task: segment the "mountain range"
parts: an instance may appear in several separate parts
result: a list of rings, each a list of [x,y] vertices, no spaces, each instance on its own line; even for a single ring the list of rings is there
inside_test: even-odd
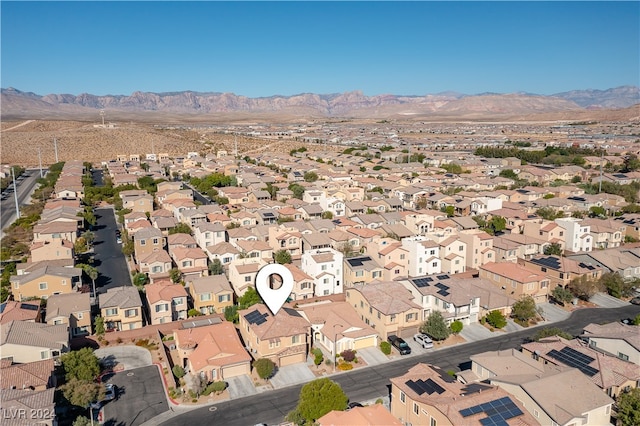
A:
[[[130,95],[54,94],[40,95],[11,88],[1,89],[1,114],[4,119],[43,119],[96,118],[99,110],[104,109],[109,117],[124,117],[129,114],[158,116],[167,114],[189,116],[232,113],[267,114],[314,117],[356,117],[360,118],[401,117],[459,117],[474,118],[502,116],[523,116],[538,114],[626,108],[640,104],[640,88],[636,86],[623,86],[605,90],[578,90],[547,95],[524,93],[503,94],[489,93],[470,95],[448,92],[419,96],[383,95],[367,96],[359,91],[331,94],[320,94],[306,93],[290,96],[277,96],[253,98],[227,93],[185,91],[158,93],[136,91]]]

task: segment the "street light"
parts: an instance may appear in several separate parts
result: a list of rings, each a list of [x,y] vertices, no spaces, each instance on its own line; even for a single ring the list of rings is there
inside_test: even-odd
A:
[[[333,368],[334,374],[336,370],[337,358],[337,332],[335,329],[336,326],[345,327],[341,324],[335,324],[333,325],[334,335],[334,343],[333,350],[334,362]]]

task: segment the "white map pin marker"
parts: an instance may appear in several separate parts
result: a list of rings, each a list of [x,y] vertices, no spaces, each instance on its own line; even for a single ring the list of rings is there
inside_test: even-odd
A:
[[[274,316],[276,315],[292,292],[294,284],[293,274],[284,265],[278,264],[268,264],[260,269],[256,277],[256,290]],[[277,289],[270,288],[270,276],[274,274],[279,275],[282,279],[282,285]]]

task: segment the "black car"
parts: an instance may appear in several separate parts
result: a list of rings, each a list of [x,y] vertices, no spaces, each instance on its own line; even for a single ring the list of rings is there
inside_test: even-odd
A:
[[[406,355],[411,354],[411,349],[404,339],[401,338],[395,335],[389,335],[388,338],[389,343],[393,346],[399,351],[400,355]]]

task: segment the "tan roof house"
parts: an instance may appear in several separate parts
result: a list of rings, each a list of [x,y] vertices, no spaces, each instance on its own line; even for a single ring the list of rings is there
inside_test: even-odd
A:
[[[375,404],[367,406],[361,407],[356,407],[346,411],[331,411],[315,421],[320,426],[402,426],[403,424],[396,418],[381,404]]]
[[[224,321],[218,324],[175,330],[173,334],[181,364],[190,373],[201,377],[206,381],[214,381],[227,380],[233,377],[251,374],[251,357],[245,349],[239,338],[235,327],[232,323]]]
[[[138,259],[138,265],[139,271],[148,275],[152,282],[159,279],[165,279],[169,277],[169,273],[172,268],[172,260],[168,253],[164,250],[158,250],[146,254],[139,258]]]
[[[198,247],[196,248],[191,248],[177,247],[173,249],[172,257],[182,275],[184,280],[188,282],[193,279],[208,275],[208,256],[203,250]]]
[[[371,256],[358,256],[356,257],[344,258],[344,264],[343,271],[345,288],[354,287],[352,286],[367,284],[375,280],[382,280],[384,271],[384,269],[373,260]]]
[[[366,324],[372,326],[380,335],[384,339],[393,334],[403,337],[409,337],[416,333],[422,323],[421,306],[414,302],[412,293],[399,282],[391,281],[387,282],[376,282],[365,285],[361,285],[346,289],[346,301],[351,305]]]
[[[3,426],[23,426],[27,425],[52,426],[58,424],[56,419],[55,412],[56,405],[55,398],[56,389],[50,388],[42,390],[20,389],[6,389],[0,390],[0,399],[3,403],[2,407],[5,417],[2,422]],[[31,414],[34,418],[39,414],[41,414],[37,421],[31,421]],[[14,413],[13,417],[10,413]]]
[[[30,251],[30,257],[32,262],[65,259],[74,259],[74,246],[71,241],[63,239],[54,239],[52,240],[35,241],[31,244]]]
[[[357,350],[368,347],[377,347],[379,337],[377,332],[363,321],[353,308],[346,302],[317,302],[299,307],[299,311],[311,324],[312,341],[314,345],[322,345],[333,357],[345,350]]]
[[[588,342],[589,346],[635,364],[640,366],[640,334],[637,327],[616,322],[605,324],[590,324],[584,328],[584,332],[580,337]]]
[[[70,338],[91,334],[91,310],[90,293],[74,293],[54,295],[47,300],[47,306],[45,323],[52,325],[64,324],[68,326]]]
[[[188,307],[187,302],[187,293],[184,287],[179,284],[174,284],[167,280],[163,280],[152,284],[145,285],[145,291],[149,309],[151,325],[162,324],[174,321],[186,319]]]
[[[457,381],[443,370],[433,365],[418,363],[402,376],[391,378],[391,413],[404,424],[443,426],[473,425],[475,426],[495,424],[517,426],[532,426],[542,424],[525,410],[524,404],[517,398],[498,387],[485,384],[478,384],[472,387]],[[505,413],[500,416],[496,413]]]
[[[481,278],[485,278],[491,282],[498,288],[502,289],[505,295],[519,300],[523,296],[528,295],[532,296],[537,303],[547,302],[550,292],[550,279],[545,275],[534,271],[518,264],[509,262],[503,262],[497,263],[491,262],[480,266],[479,270]]]
[[[131,330],[143,327],[142,310],[142,301],[137,289],[132,286],[123,286],[108,289],[106,293],[100,295],[99,300],[99,304],[106,330],[111,331]]]
[[[2,326],[0,333],[0,352],[2,359],[8,359],[15,363],[25,363],[58,357],[69,350],[69,335],[66,325],[51,325],[39,323],[22,321],[12,321]]]
[[[143,258],[150,253],[157,251],[164,250],[166,238],[158,228],[150,226],[136,232],[133,238],[134,240],[135,258],[139,259]]]
[[[78,228],[77,223],[71,222],[52,222],[35,225],[33,229],[34,241],[51,241],[57,239],[65,239],[75,243],[78,235]]]
[[[40,322],[40,318],[42,313],[39,301],[25,302],[20,302],[8,300],[0,304],[0,326],[12,321],[19,321]]]
[[[229,266],[229,280],[237,297],[241,297],[249,287],[255,287],[255,282],[256,276],[261,267],[267,264],[262,258],[240,258],[231,262]]]
[[[45,265],[39,269],[24,275],[10,276],[11,290],[15,300],[22,301],[29,298],[47,298],[55,294],[71,293],[76,291],[80,281],[82,270],[78,268],[72,268],[51,266]]]
[[[203,314],[208,314],[224,312],[225,307],[233,305],[233,290],[228,280],[224,274],[219,275],[212,275],[194,279],[187,284],[186,288],[192,301],[194,308]]]
[[[310,326],[309,322],[296,311],[289,308],[281,308],[275,316],[271,314],[264,304],[256,304],[247,309],[239,311],[239,329],[246,346],[251,352],[254,358],[269,358],[279,367],[293,364],[306,362]]]
[[[122,200],[123,208],[132,210],[134,212],[140,212],[144,213],[153,211],[153,195],[148,194],[146,190],[128,190],[126,191],[122,191],[118,194]]]
[[[12,364],[7,360],[3,360],[0,364],[0,389],[22,389],[43,390],[55,386],[56,381],[54,371],[55,369],[54,360],[50,358],[44,360],[31,362],[22,364]]]

